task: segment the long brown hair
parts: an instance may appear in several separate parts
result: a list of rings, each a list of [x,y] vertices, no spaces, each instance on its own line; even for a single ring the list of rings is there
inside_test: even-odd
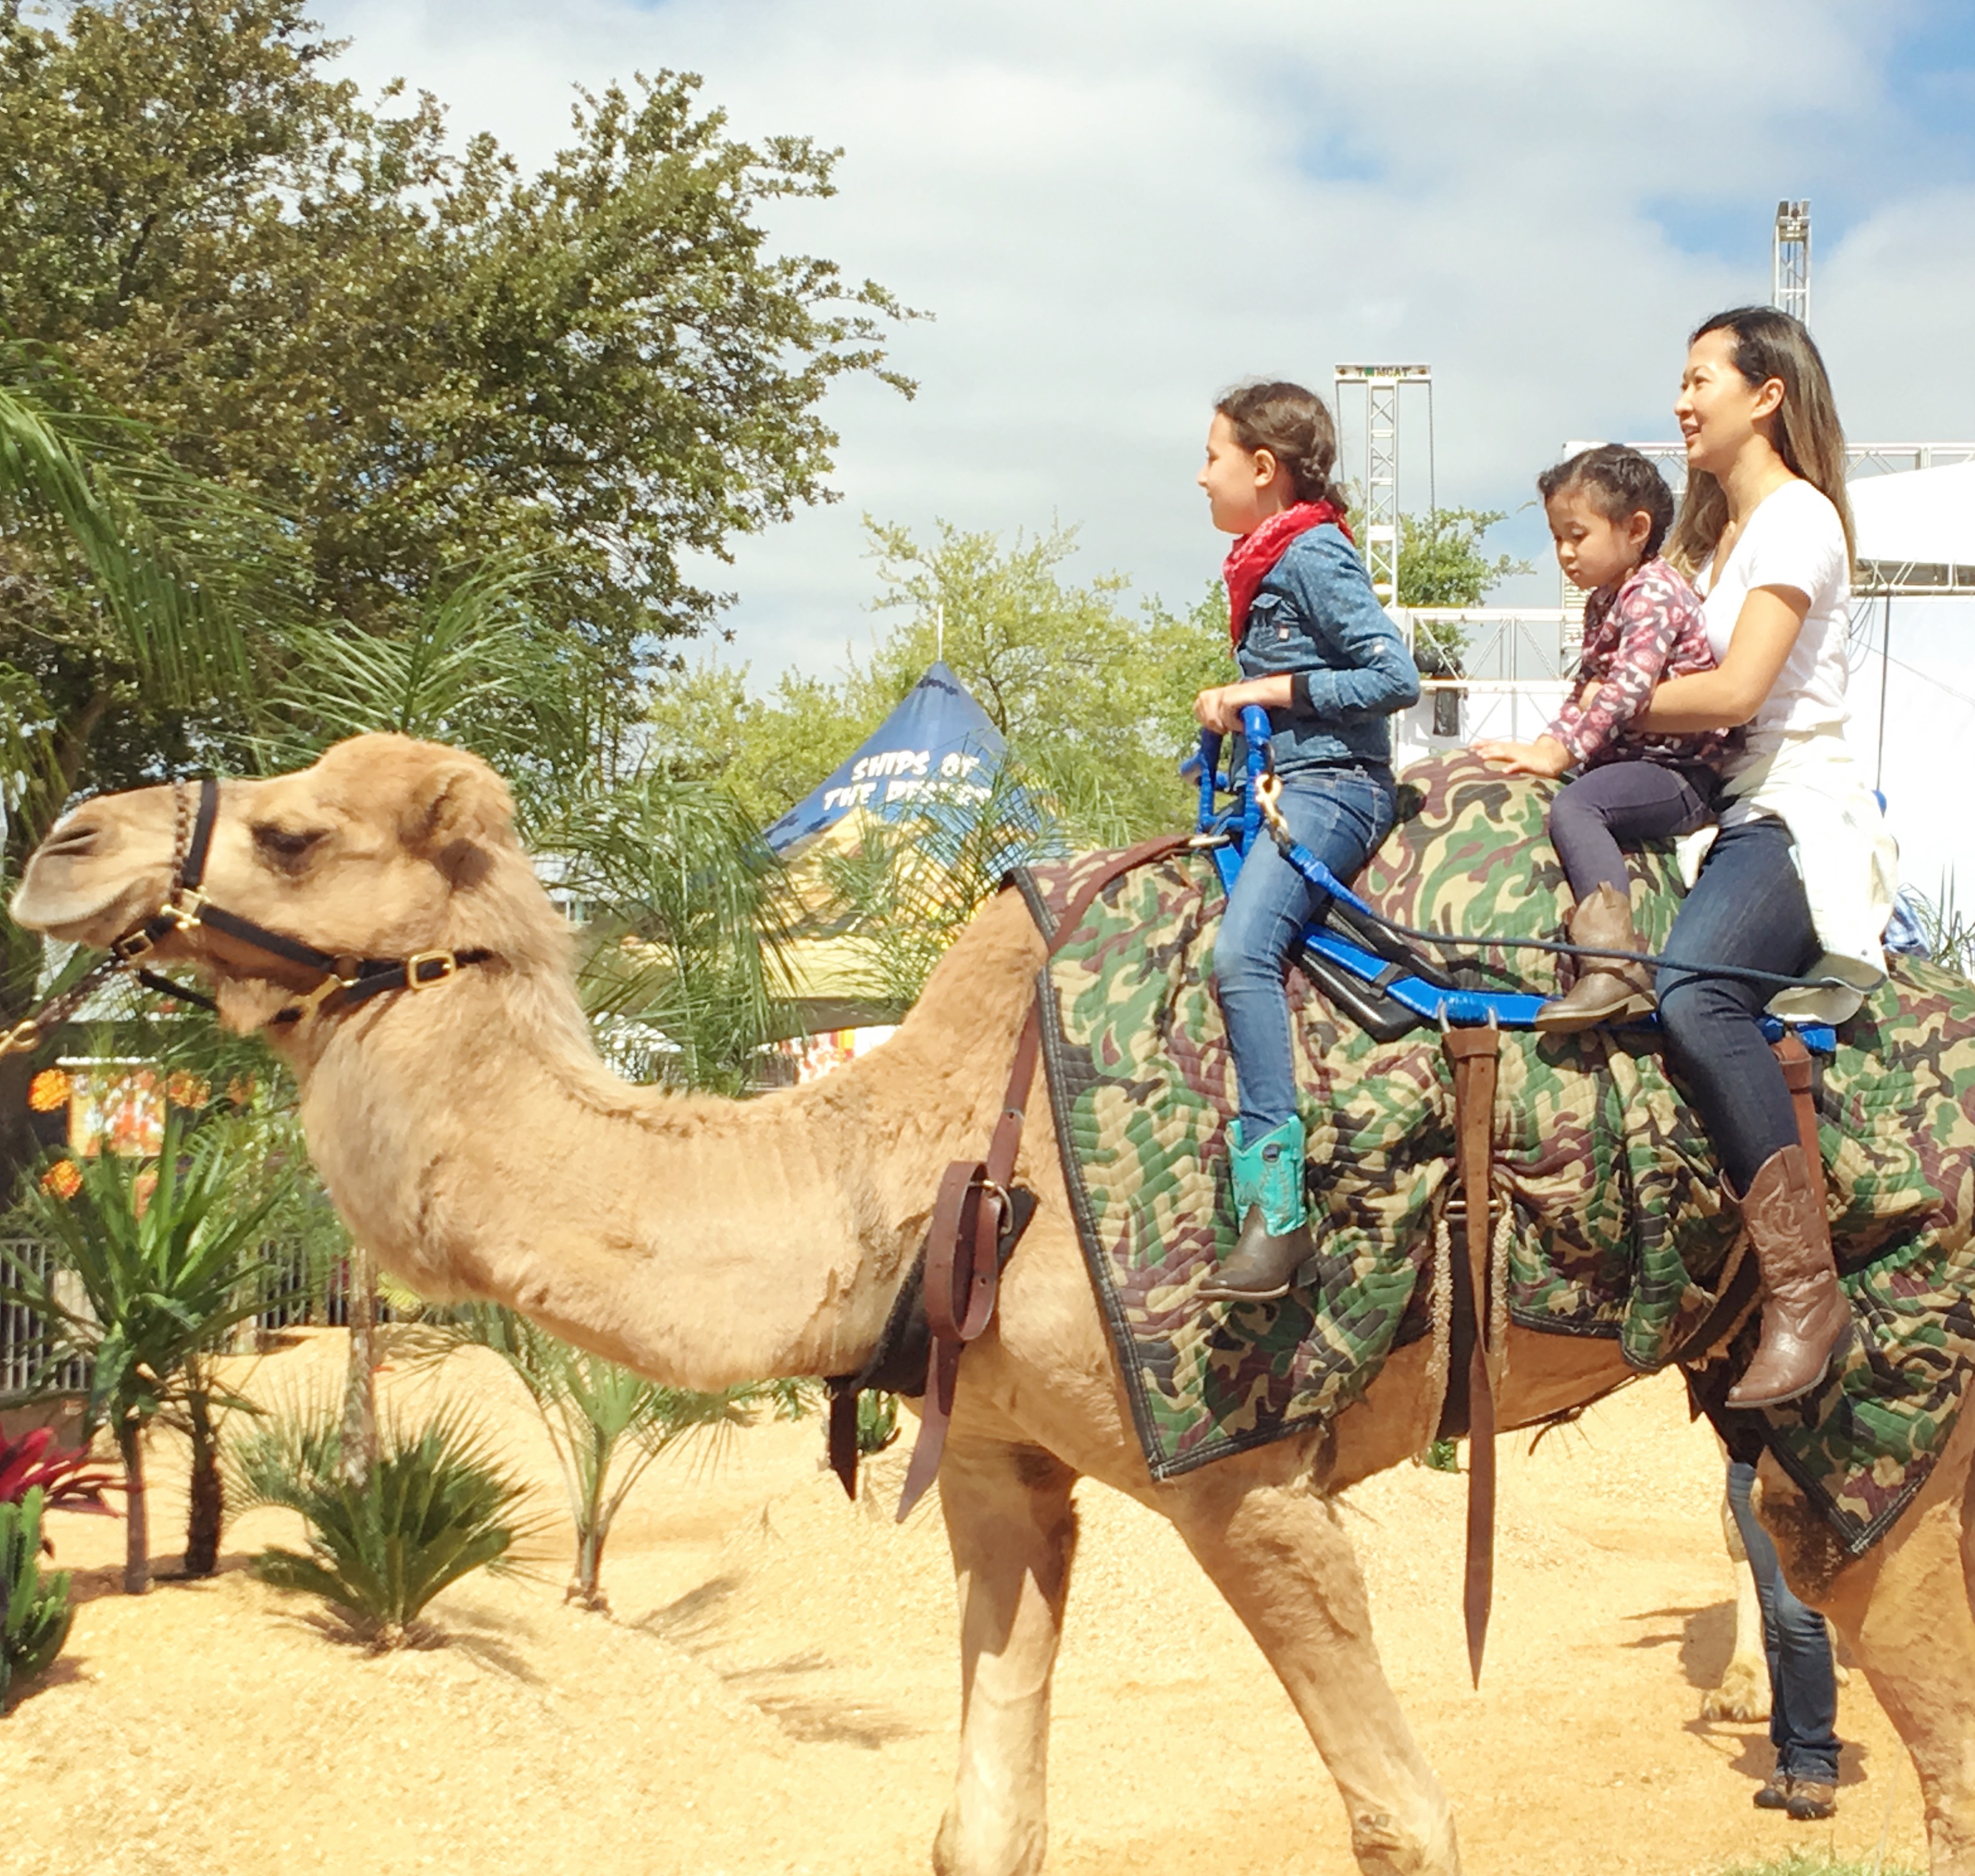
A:
[[[1752,389],[1773,379],[1783,383],[1784,395],[1774,419],[1770,440],[1786,468],[1826,495],[1839,513],[1849,561],[1855,553],[1853,522],[1845,488],[1846,445],[1824,362],[1806,328],[1795,317],[1771,307],[1751,306],[1727,310],[1702,322],[1690,337],[1690,345],[1709,332],[1724,331],[1732,334],[1735,368]],[[1727,495],[1714,475],[1691,469],[1681,506],[1665,550],[1667,557],[1691,576],[1714,554],[1728,521]]]
[[[1251,455],[1266,448],[1290,474],[1299,501],[1331,503],[1342,511],[1349,507],[1348,493],[1333,479],[1337,455],[1336,430],[1329,408],[1318,395],[1290,382],[1275,381],[1245,384],[1227,392],[1216,402],[1215,410],[1227,419],[1240,447]]]

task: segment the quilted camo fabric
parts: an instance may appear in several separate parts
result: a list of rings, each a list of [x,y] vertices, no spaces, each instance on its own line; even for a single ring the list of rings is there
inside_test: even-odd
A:
[[[1273,1305],[1203,1305],[1194,1294],[1234,1234],[1223,1133],[1234,1099],[1233,1070],[1208,973],[1222,893],[1210,857],[1193,852],[1133,871],[1103,890],[1050,965],[1043,1005],[1046,1068],[1083,1244],[1153,1475],[1170,1477],[1243,1448],[1326,1424],[1360,1398],[1392,1349],[1428,1333],[1437,1221],[1453,1188],[1451,1083],[1436,1034],[1375,1042],[1294,972],[1289,984],[1321,1281]],[[1906,961],[1840,1034],[1818,1093],[1834,1239],[1860,1332],[1847,1362],[1806,1400],[1756,1418],[1764,1438],[1852,1553],[1868,1549],[1912,1499],[1950,1434],[1975,1370],[1975,984],[1927,964]],[[1710,1309],[1740,1228],[1709,1145],[1647,1031],[1552,1037],[1504,1033],[1495,1129],[1497,1210],[1507,1205],[1507,1310],[1528,1329],[1614,1338],[1638,1372],[1664,1367]],[[1365,897],[1402,923],[1463,936],[1562,937],[1569,899],[1543,826],[1549,789],[1455,756],[1409,772],[1398,826],[1359,882]],[[1658,949],[1678,904],[1670,850],[1633,856],[1641,940]],[[1040,918],[1053,923],[1102,855],[1031,872],[1022,884]],[[1556,959],[1476,948],[1499,987],[1555,991]]]

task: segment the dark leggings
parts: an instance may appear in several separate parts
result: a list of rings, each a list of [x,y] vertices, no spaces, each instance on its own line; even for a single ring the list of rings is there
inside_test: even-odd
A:
[[[1620,846],[1684,834],[1704,823],[1712,811],[1710,803],[1682,771],[1655,761],[1621,761],[1592,769],[1565,787],[1553,800],[1548,816],[1550,836],[1574,894],[1581,902],[1607,883],[1623,896],[1629,893],[1629,881]]]
[[[1674,963],[1658,972],[1659,1016],[1669,1060],[1680,1073],[1739,1197],[1770,1157],[1798,1139],[1789,1089],[1757,1021],[1774,988],[1686,971]],[[1723,963],[1792,975],[1806,973],[1822,955],[1786,825],[1766,816],[1722,830],[1674,922],[1664,954],[1685,964]]]

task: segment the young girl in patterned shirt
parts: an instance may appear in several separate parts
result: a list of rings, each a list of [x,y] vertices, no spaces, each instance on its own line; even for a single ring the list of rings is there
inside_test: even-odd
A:
[[[1673,495],[1653,465],[1636,451],[1609,444],[1586,451],[1543,474],[1538,482],[1563,572],[1580,588],[1587,589],[1582,652],[1572,698],[1535,742],[1484,741],[1477,753],[1510,772],[1558,777],[1574,767],[1582,772],[1557,794],[1549,807],[1549,831],[1578,903],[1569,926],[1572,943],[1607,950],[1638,951],[1622,845],[1684,835],[1711,820],[1722,762],[1735,746],[1734,732],[1651,735],[1633,724],[1661,678],[1714,669],[1699,596],[1658,551],[1674,517]],[[1544,1004],[1536,1019],[1536,1028],[1563,1032],[1637,1018],[1655,1007],[1651,979],[1645,964],[1587,959],[1569,992]]]

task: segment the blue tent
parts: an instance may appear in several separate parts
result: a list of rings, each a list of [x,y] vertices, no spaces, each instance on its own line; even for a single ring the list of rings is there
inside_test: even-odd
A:
[[[767,845],[787,858],[856,810],[889,823],[933,813],[977,811],[991,799],[1007,752],[1003,737],[951,669],[943,661],[934,663],[876,730],[808,796],[765,831]],[[1034,809],[1024,794],[1019,803],[1004,801],[1017,819],[1034,826]]]

